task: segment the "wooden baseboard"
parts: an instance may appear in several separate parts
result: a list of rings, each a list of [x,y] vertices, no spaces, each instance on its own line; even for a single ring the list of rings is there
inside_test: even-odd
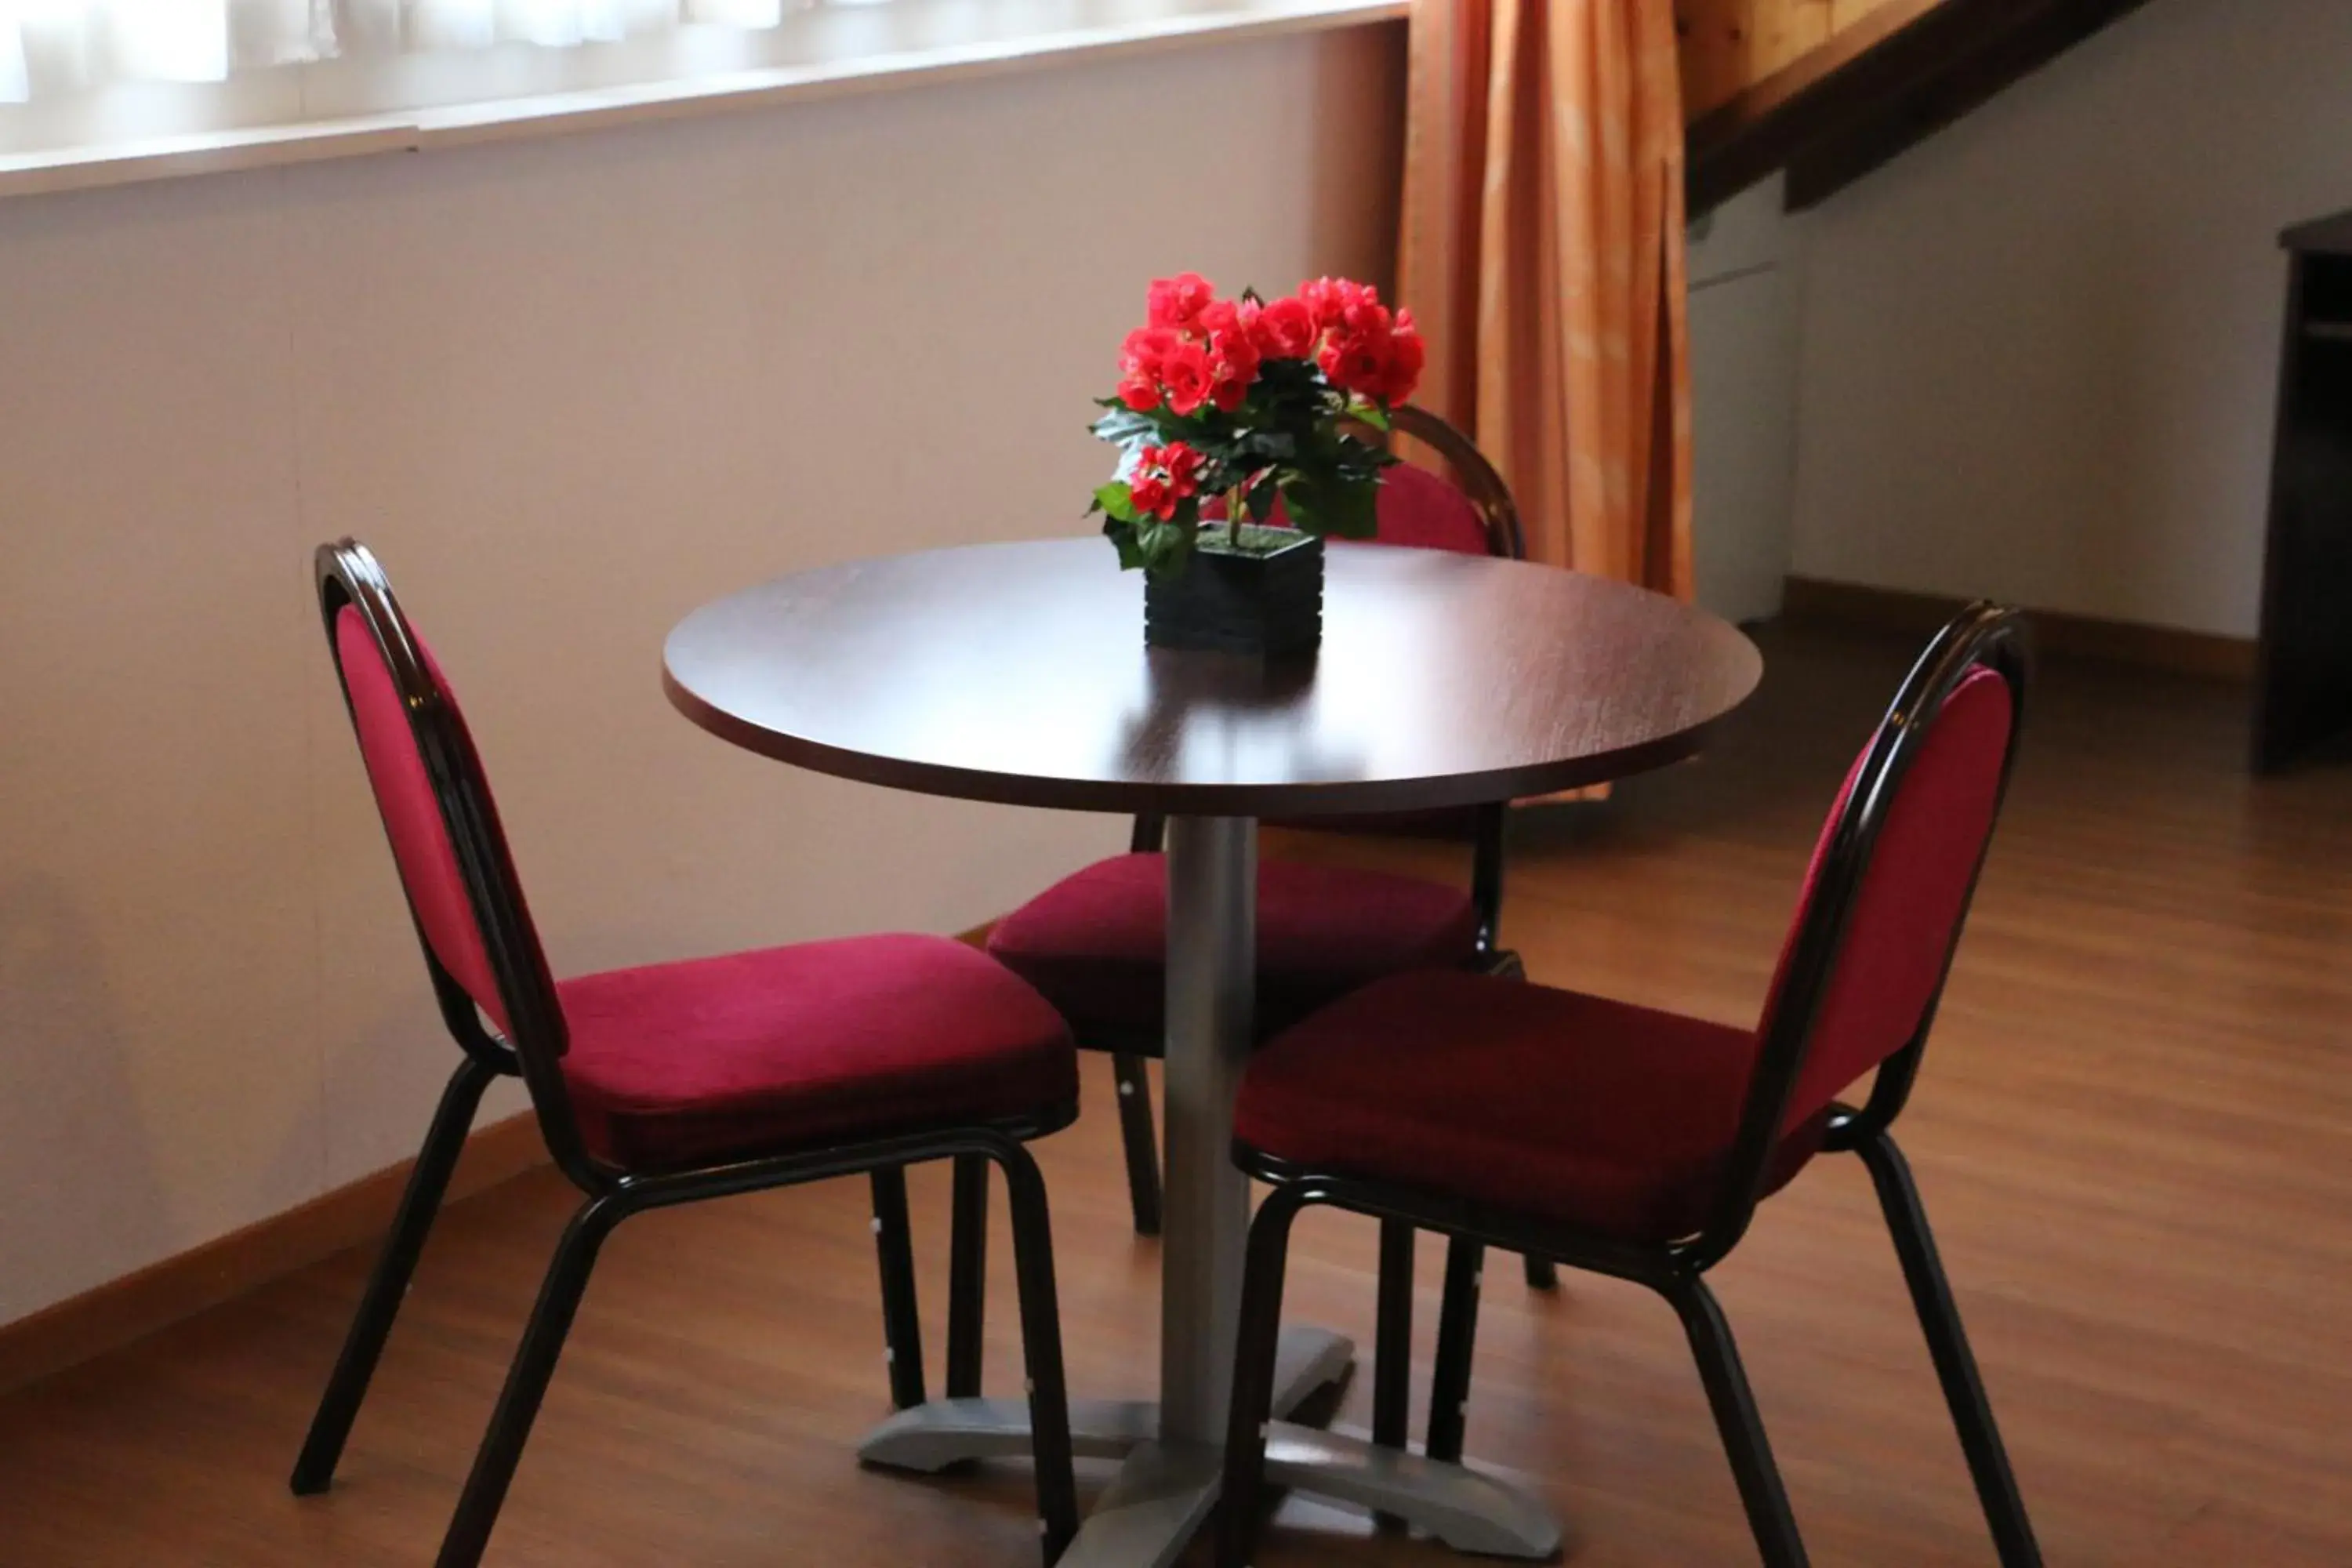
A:
[[[2256,643],[2249,639],[2036,609],[2032,614],[2036,644],[2046,652],[2207,678],[2252,681],[2256,668]],[[1897,631],[1924,637],[1937,630],[1967,603],[1960,598],[1793,576],[1786,578],[1782,616],[1790,619]]]
[[[387,1231],[414,1162],[406,1160],[307,1203],[0,1328],[0,1393],[79,1364]],[[534,1117],[528,1111],[473,1131],[451,1182],[448,1202],[473,1195],[550,1160]]]
[[[0,1328],[0,1393],[81,1363],[353,1246],[374,1241],[386,1232],[415,1162],[400,1163],[310,1202]],[[524,1112],[473,1131],[453,1177],[446,1201],[457,1202],[550,1162],[533,1114]],[[993,922],[960,934],[958,940],[983,947]]]

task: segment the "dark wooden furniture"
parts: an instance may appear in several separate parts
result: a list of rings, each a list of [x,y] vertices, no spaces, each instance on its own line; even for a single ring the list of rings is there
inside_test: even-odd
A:
[[[1906,680],[1829,814],[1760,1024],[1751,1031],[1523,982],[1433,970],[1378,981],[1274,1039],[1250,1063],[1240,1089],[1234,1154],[1238,1166],[1274,1187],[1252,1226],[1228,1436],[1218,1563],[1245,1568],[1260,1524],[1256,1493],[1268,1470],[1287,1482],[1287,1457],[1266,1460],[1268,1400],[1290,1226],[1303,1207],[1324,1205],[1534,1254],[1651,1287],[1676,1310],[1692,1350],[1767,1568],[1801,1568],[1808,1559],[1728,1326],[1704,1277],[1736,1248],[1761,1203],[1824,1149],[1857,1152],[1870,1172],[2003,1568],[2037,1568],[2042,1560],[1912,1179],[1889,1131],[1911,1091],[2011,773],[2024,706],[2028,661],[2015,615],[1979,604],[1938,635]],[[1858,1110],[1837,1098],[1857,1083],[1866,1088]]]
[[[539,942],[481,764],[453,694],[366,548],[348,539],[316,552],[317,587],[326,634],[446,1026],[461,1054],[291,1476],[298,1496],[327,1490],[487,1085],[499,1075],[522,1078],[554,1163],[585,1195],[557,1248],[437,1558],[438,1568],[474,1568],[485,1549],[602,1246],[621,1221],[646,1211],[849,1174],[871,1174],[879,1201],[909,1163],[949,1158],[998,1163],[1010,1189],[1044,1557],[1051,1565],[1076,1530],[1076,1511],[1045,1190],[1024,1141],[1064,1128],[1076,1117],[1076,1062],[1065,1026],[1033,990],[960,943],[920,935],[861,938],[554,980]],[[898,1278],[883,1248],[886,1306]]]
[[[2253,766],[2269,773],[2315,752],[2342,752],[2352,740],[2352,212],[2289,229],[2282,237],[2290,262],[2258,655]]]
[[[1761,661],[1745,637],[1706,613],[1635,588],[1540,567],[1433,551],[1335,547],[1328,569],[1325,644],[1315,660],[1271,663],[1142,647],[1139,584],[1096,538],[979,546],[845,564],[786,578],[705,606],[676,627],[666,649],[666,685],[680,711],[723,739],[777,759],[891,787],[1020,805],[1170,816],[1166,1212],[1162,1260],[1161,1400],[1157,1407],[1073,1405],[1078,1452],[1129,1457],[1066,1559],[1084,1565],[1160,1562],[1203,1521],[1217,1491],[1248,1199],[1247,1181],[1229,1163],[1233,1091],[1250,1048],[1256,820],[1462,807],[1598,783],[1686,756],[1756,686]],[[1557,1546],[1558,1525],[1518,1489],[1459,1467],[1286,1426],[1301,1456],[1289,1484],[1418,1521],[1468,1549],[1538,1555]],[[903,1409],[866,1441],[869,1460],[925,1469],[1026,1448],[1024,1416],[1003,1403],[961,1398]],[[1286,1332],[1272,1408],[1283,1412],[1345,1370],[1353,1347],[1321,1330]]]
[[[1752,644],[1727,622],[1655,594],[1580,574],[1444,552],[1339,546],[1331,552],[1325,644],[1317,658],[1276,664],[1142,647],[1139,584],[1097,539],[1066,539],[982,545],[862,561],[788,576],[707,605],[675,627],[666,647],[665,689],[682,714],[733,745],[822,773],[922,793],[1054,809],[1286,818],[1433,810],[1553,793],[1626,776],[1695,754],[1709,729],[1753,691],[1761,666]]]

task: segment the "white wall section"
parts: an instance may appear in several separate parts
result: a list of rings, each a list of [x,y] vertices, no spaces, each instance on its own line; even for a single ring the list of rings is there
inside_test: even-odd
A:
[[[2275,238],[2284,226],[2352,206],[2352,9],[2339,0],[2268,0],[2257,6],[2156,0],[1826,204],[1806,220],[1794,569],[1802,575],[1932,593],[1992,595],[2075,613],[2242,637],[2255,631],[2285,269]]]
[[[1386,26],[1247,42],[716,120],[0,204],[0,1322],[266,1216],[410,1154],[451,1063],[332,682],[310,592],[310,546],[347,531],[373,543],[466,700],[559,973],[870,929],[970,927],[1122,837],[1111,821],[933,801],[819,778],[730,751],[671,712],[657,684],[662,635],[698,602],[797,566],[955,542],[1076,532],[1105,456],[1085,428],[1150,275],[1180,268],[1277,289],[1326,269],[1384,277],[1392,246],[1402,33]],[[1177,112],[1185,155],[1162,156]]]
[[[1801,267],[1801,225],[1782,217],[1780,184],[1776,178],[1722,205],[1696,226],[1691,237],[1689,320],[1694,436],[1694,565],[1698,603],[1737,622],[1777,615],[1790,562],[1795,478],[1795,434]]]

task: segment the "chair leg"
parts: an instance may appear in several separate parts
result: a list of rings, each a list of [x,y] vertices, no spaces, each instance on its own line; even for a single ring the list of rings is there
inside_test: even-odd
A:
[[[530,1321],[437,1558],[436,1568],[476,1568],[487,1544],[603,1242],[627,1211],[610,1196],[592,1199],[576,1213],[555,1252]]]
[[[1883,1131],[1856,1145],[1874,1181],[1930,1352],[2003,1568],[2039,1568],[2042,1558],[1907,1163],[1889,1134]]]
[[[945,1393],[949,1398],[978,1396],[982,1391],[986,1299],[986,1263],[990,1163],[985,1156],[960,1155],[953,1162],[949,1320]]]
[[[1464,1447],[1468,1398],[1485,1249],[1481,1244],[1455,1237],[1449,1245],[1433,1379],[1425,1451],[1428,1458],[1451,1463],[1460,1462]]]
[[[1540,1291],[1552,1291],[1559,1288],[1559,1277],[1556,1264],[1551,1260],[1530,1254],[1524,1258],[1525,1279],[1528,1288]]]
[[[1415,1228],[1408,1222],[1385,1218],[1381,1222],[1376,1339],[1371,1429],[1375,1445],[1402,1449],[1408,1443],[1414,1274]]]
[[[1765,1568],[1806,1568],[1808,1559],[1730,1330],[1712,1292],[1698,1278],[1691,1277],[1662,1289],[1682,1320]]]
[[[870,1178],[874,1205],[874,1225],[879,1268],[887,1359],[893,1407],[903,1409],[926,1403],[921,1339],[904,1168],[888,1167],[873,1170]]]
[[[1156,1130],[1145,1058],[1126,1053],[1115,1053],[1113,1061],[1135,1233],[1156,1237],[1161,1230],[1161,1190]]]
[[[1257,1539],[1281,1312],[1289,1232],[1302,1200],[1295,1188],[1277,1186],[1260,1205],[1249,1232],[1237,1333],[1236,1359],[1230,1399],[1215,1558],[1216,1568],[1245,1568]]]
[[[1061,1342],[1048,1204],[1043,1177],[1025,1148],[1009,1143],[997,1158],[1004,1172],[1013,1238],[1044,1562],[1050,1567],[1068,1546],[1078,1527],[1066,1384]]]
[[[442,1096],[394,1218],[292,1472],[289,1486],[296,1495],[310,1495],[327,1490],[435,1220],[485,1089],[498,1073],[491,1068],[467,1056],[453,1074]]]

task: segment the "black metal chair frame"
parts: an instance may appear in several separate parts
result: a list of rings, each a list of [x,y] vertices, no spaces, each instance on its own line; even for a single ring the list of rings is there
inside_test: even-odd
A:
[[[569,1044],[563,1016],[468,736],[430,673],[381,568],[365,547],[347,539],[316,552],[317,586],[328,639],[342,676],[335,629],[343,606],[358,610],[387,660],[426,768],[510,1027],[506,1039],[487,1027],[473,1000],[436,958],[419,921],[418,936],[443,1020],[464,1056],[444,1094],[290,1479],[298,1496],[327,1490],[485,1089],[497,1077],[521,1077],[554,1163],[585,1195],[558,1246],[437,1558],[438,1568],[474,1568],[486,1545],[603,1242],[622,1220],[648,1210],[861,1173],[873,1175],[887,1310],[912,1315],[912,1269],[891,1253],[889,1219],[903,1247],[906,1164],[951,1157],[962,1194],[969,1171],[1003,1170],[1010,1195],[1045,1563],[1051,1564],[1076,1532],[1077,1519],[1045,1185],[1024,1142],[1070,1124],[1076,1103],[1049,1108],[1038,1115],[650,1173],[624,1172],[602,1163],[584,1146],[559,1063]],[[962,1376],[978,1391],[981,1290],[968,1303]]]
[[[1446,1234],[1472,1270],[1483,1246],[1510,1247],[1650,1287],[1673,1305],[1687,1336],[1762,1560],[1770,1568],[1801,1568],[1808,1559],[1728,1325],[1703,1276],[1742,1239],[1767,1189],[1769,1167],[1874,844],[1901,783],[1948,695],[1972,668],[1989,666],[2007,682],[2014,707],[2000,787],[2005,795],[2022,724],[2029,656],[2023,625],[2013,612],[1979,603],[1950,623],[1918,660],[1878,731],[1832,833],[1777,1003],[1767,1024],[1719,1198],[1696,1236],[1662,1244],[1637,1244],[1399,1185],[1299,1168],[1237,1142],[1236,1163],[1274,1188],[1253,1221],[1247,1258],[1219,1534],[1220,1568],[1243,1568],[1257,1533],[1271,1381],[1290,1225],[1302,1208],[1324,1205]],[[1889,1131],[1913,1087],[1983,859],[1981,849],[1934,989],[1913,1037],[1879,1065],[1862,1107],[1832,1106],[1823,1149],[1857,1152],[1869,1170],[2003,1568],[2031,1568],[2042,1559],[1910,1172]],[[1459,1426],[1450,1452],[1439,1453],[1433,1421],[1432,1457],[1459,1458]]]

